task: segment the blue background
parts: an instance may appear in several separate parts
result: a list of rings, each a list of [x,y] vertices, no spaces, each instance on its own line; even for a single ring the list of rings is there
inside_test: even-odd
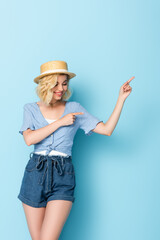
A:
[[[160,165],[159,161],[160,151],[159,145],[160,139],[159,135],[160,109],[159,91],[160,87],[159,75],[160,37],[159,27],[160,17],[160,1],[153,0],[129,1],[125,0],[67,1],[10,1],[1,3],[1,89],[1,172],[0,176],[1,186],[1,239],[30,239],[25,217],[21,203],[17,198],[24,170],[29,154],[33,150],[33,146],[28,147],[25,143],[22,136],[18,133],[22,123],[23,105],[29,102],[38,101],[35,91],[36,85],[32,79],[40,74],[40,65],[48,61],[57,60],[67,61],[69,70],[78,75],[70,81],[70,87],[74,90],[71,99],[80,102],[89,112],[106,122],[110,116],[115,106],[118,97],[120,86],[134,75],[136,77],[130,84],[133,90],[126,100],[118,123],[111,137],[94,133],[90,136],[86,136],[82,130],[78,130],[75,139],[73,149],[73,161],[75,166],[77,186],[75,192],[76,199],[61,234],[60,239],[81,240],[96,239],[121,240],[160,240],[160,219]]]

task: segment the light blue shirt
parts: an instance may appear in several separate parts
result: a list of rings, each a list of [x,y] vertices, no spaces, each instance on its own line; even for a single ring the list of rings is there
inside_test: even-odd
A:
[[[69,113],[76,112],[82,112],[85,114],[79,115],[75,115],[76,119],[73,124],[65,126],[59,127],[58,129],[38,143],[34,144],[34,152],[46,150],[46,154],[50,154],[48,153],[52,150],[54,150],[65,153],[71,156],[72,156],[72,148],[74,137],[76,133],[79,128],[83,130],[84,130],[85,134],[89,136],[94,132],[92,131],[96,126],[99,122],[103,122],[103,121],[94,116],[90,113],[79,103],[75,101],[66,101],[64,112],[60,118],[64,116]],[[29,128],[32,130],[36,130],[45,126],[49,125],[49,124],[42,114],[38,105],[35,101],[31,103],[26,103],[23,107],[23,123],[19,131],[19,133],[23,135],[23,131],[27,130]]]

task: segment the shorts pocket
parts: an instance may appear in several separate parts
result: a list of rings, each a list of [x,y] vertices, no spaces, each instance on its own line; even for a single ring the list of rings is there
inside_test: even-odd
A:
[[[25,168],[26,171],[31,172],[35,170],[36,168],[36,162],[34,158],[35,157],[31,157],[28,162]]]
[[[74,166],[72,162],[66,162],[64,165],[64,173],[74,175],[75,173]]]

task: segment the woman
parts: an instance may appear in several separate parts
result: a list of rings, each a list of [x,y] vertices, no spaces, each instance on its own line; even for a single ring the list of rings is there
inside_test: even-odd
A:
[[[28,103],[24,105],[23,122],[22,126],[19,132],[23,135],[25,143],[29,146],[34,144],[34,151],[30,153],[30,156],[25,169],[20,190],[18,197],[22,202],[31,236],[33,240],[43,240],[58,239],[75,199],[74,194],[76,183],[75,170],[72,161],[72,148],[74,136],[79,128],[83,129],[86,135],[91,135],[93,132],[108,136],[111,135],[117,123],[125,100],[131,92],[132,88],[128,84],[135,77],[133,77],[121,86],[117,103],[113,112],[108,121],[105,123],[91,114],[79,103],[75,101],[67,101],[71,95],[69,88],[69,80],[77,75],[68,71],[68,67],[66,62],[62,61],[51,61],[41,65],[41,74],[33,80],[38,84],[36,91],[40,99],[39,102]]]

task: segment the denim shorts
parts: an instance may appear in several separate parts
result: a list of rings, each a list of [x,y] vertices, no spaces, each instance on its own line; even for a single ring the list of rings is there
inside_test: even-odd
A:
[[[66,200],[74,202],[75,201],[74,192],[76,184],[75,171],[74,166],[72,162],[72,156],[63,156],[57,155],[53,156],[37,154],[32,152],[33,155],[30,154],[29,159],[25,167],[24,173],[20,189],[19,195],[17,196],[19,200],[28,205],[34,207],[38,208],[42,207],[46,207],[48,201],[55,200]]]

